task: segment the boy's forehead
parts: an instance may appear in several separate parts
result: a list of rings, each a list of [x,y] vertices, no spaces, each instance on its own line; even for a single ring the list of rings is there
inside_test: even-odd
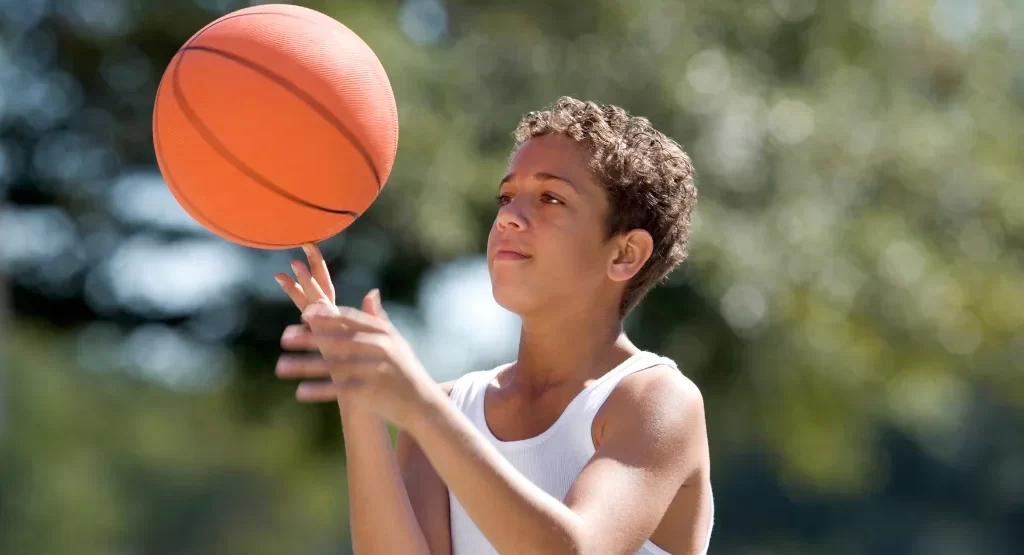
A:
[[[518,149],[510,162],[509,169],[509,174],[529,174],[544,173],[564,176],[575,183],[580,183],[589,180],[590,176],[586,152],[580,145],[568,138],[556,135],[545,135],[532,138],[523,143]]]

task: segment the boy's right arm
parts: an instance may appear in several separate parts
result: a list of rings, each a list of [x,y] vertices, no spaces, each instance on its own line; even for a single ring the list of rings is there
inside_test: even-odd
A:
[[[386,423],[375,414],[356,407],[342,405],[342,419],[345,441],[352,541],[355,555],[403,553],[426,555],[451,555],[448,489],[417,444],[403,431],[399,433],[397,451],[392,449]],[[451,384],[440,384],[446,394],[450,393]]]
[[[418,445],[403,431],[398,438],[397,454],[392,447],[386,423],[376,415],[360,407],[340,403],[346,451],[351,531],[354,552],[358,555],[387,554],[451,555],[448,490]],[[451,384],[440,384],[445,393],[450,393]]]
[[[417,443],[404,430],[399,432],[397,444],[397,459],[411,506],[432,555],[451,555],[450,515],[449,494],[447,486],[441,479]],[[446,395],[450,395],[453,382],[447,382],[440,385]]]
[[[392,446],[386,422],[373,413],[359,406],[358,399],[338,399],[346,447],[351,529],[354,550],[357,555],[388,554],[451,555],[448,491],[419,447],[403,432],[399,435],[397,453]],[[320,302],[334,306],[335,293],[325,261],[315,245],[305,245],[304,249],[309,259],[309,269],[297,261],[293,264],[296,280],[281,272],[274,276],[301,312],[309,303]],[[439,385],[448,396],[452,386],[450,382]]]

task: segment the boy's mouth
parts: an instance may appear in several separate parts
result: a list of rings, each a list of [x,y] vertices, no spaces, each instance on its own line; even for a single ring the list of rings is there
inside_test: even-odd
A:
[[[531,256],[517,250],[509,248],[499,248],[495,254],[495,260],[523,260],[531,258]]]

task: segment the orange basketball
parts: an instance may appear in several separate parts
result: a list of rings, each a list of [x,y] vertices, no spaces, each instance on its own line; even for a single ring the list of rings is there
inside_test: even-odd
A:
[[[258,5],[227,14],[198,31],[174,56],[163,75],[157,92],[153,120],[154,147],[160,171],[177,201],[195,219],[212,232],[232,242],[263,249],[289,248],[331,237],[348,227],[377,197],[392,170],[398,142],[397,110],[393,91],[383,66],[367,43],[338,21],[314,10],[292,5]]]

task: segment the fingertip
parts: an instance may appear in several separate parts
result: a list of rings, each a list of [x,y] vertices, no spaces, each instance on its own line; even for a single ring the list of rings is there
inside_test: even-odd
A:
[[[376,308],[379,315],[383,316],[385,320],[389,320],[389,317],[383,307],[382,302],[382,298],[379,289],[374,289],[373,302]]]
[[[336,394],[332,388],[328,388],[323,384],[312,382],[302,382],[296,389],[296,398],[301,401],[314,402],[320,402],[329,400],[335,398]]]
[[[300,336],[304,330],[297,326],[287,326],[281,336],[281,340],[288,341],[293,340]]]

